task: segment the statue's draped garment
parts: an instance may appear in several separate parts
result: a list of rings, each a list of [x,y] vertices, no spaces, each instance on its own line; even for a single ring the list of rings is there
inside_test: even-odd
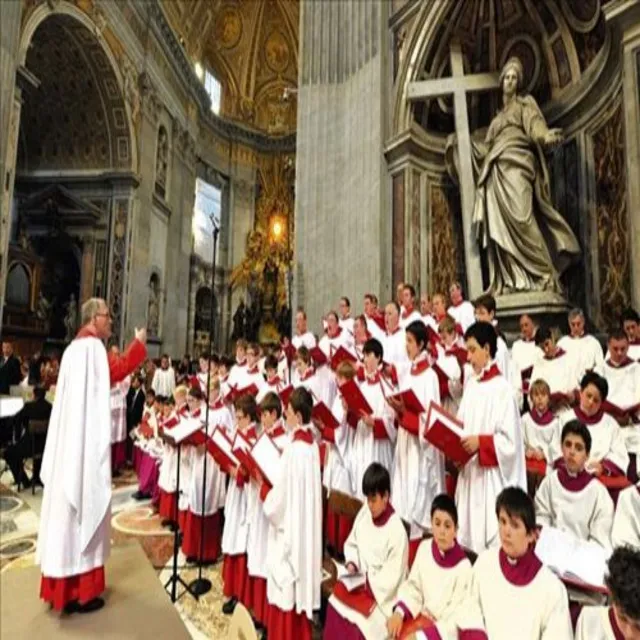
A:
[[[486,250],[490,280],[487,291],[497,295],[525,291],[561,291],[559,276],[580,253],[579,245],[570,227],[551,203],[548,171],[540,143],[548,131],[544,117],[532,96],[515,97],[491,122],[484,143],[472,139],[473,164],[476,189],[473,223],[480,246]],[[452,176],[457,175],[457,147],[453,135],[447,143],[446,154],[447,165]]]

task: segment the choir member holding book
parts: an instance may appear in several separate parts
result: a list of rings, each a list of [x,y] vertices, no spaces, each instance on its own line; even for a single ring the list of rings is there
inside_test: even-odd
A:
[[[463,335],[470,326],[476,321],[474,307],[472,303],[464,299],[462,289],[460,282],[456,281],[449,286],[449,294],[451,302],[451,306],[447,309],[447,314],[452,317],[459,328],[460,335]]]
[[[436,359],[433,367],[438,377],[440,389],[440,396],[443,407],[450,413],[456,415],[462,394],[462,372],[467,359],[466,351],[458,343],[458,335],[454,319],[447,315],[440,323],[438,327],[438,335],[439,341],[435,347]]]
[[[397,591],[406,575],[408,556],[408,545],[406,532],[403,523],[390,504],[390,478],[387,469],[377,463],[372,463],[367,469],[362,480],[362,493],[366,496],[367,504],[360,509],[351,532],[345,544],[345,558],[347,577],[344,581],[339,579],[328,605],[323,637],[329,640],[336,638],[363,637],[369,640],[376,640],[386,637],[386,624],[397,598]]]
[[[310,640],[313,611],[320,608],[320,588],[322,577],[322,496],[319,451],[311,432],[310,424],[313,399],[305,388],[296,388],[291,395],[286,414],[287,425],[291,435],[281,457],[281,472],[271,490],[261,490],[262,495],[266,494],[263,507],[269,522],[267,565],[267,594],[268,606],[266,624],[268,637],[276,639]]]
[[[357,418],[357,425],[353,433],[351,446],[348,458],[353,494],[360,499],[365,499],[362,490],[364,473],[371,463],[378,462],[391,473],[393,466],[395,444],[397,436],[397,430],[394,423],[395,414],[386,401],[386,396],[392,393],[392,389],[384,378],[382,372],[384,352],[380,342],[372,338],[366,342],[363,349],[364,365],[364,377],[358,388],[367,405],[365,411],[354,404],[354,410],[358,409]],[[351,396],[346,396],[347,405],[351,402]],[[357,386],[354,380],[353,386]]]
[[[222,524],[222,510],[225,505],[227,476],[207,450],[205,444],[200,444],[194,452],[193,468],[190,485],[185,487],[189,495],[189,506],[183,533],[182,549],[188,561],[213,562],[218,558],[221,548]],[[232,435],[233,426],[231,414],[224,405],[220,396],[220,381],[216,378],[211,381],[210,409],[206,436],[211,437],[215,428],[221,428],[228,436]],[[192,416],[204,421],[206,414],[206,402],[200,388],[192,388],[189,393],[189,403]],[[206,464],[206,481],[203,506],[204,465]],[[204,530],[203,552],[200,557],[201,539]],[[202,521],[204,515],[204,529]]]
[[[611,550],[611,532],[614,510],[613,502],[606,489],[594,476],[584,469],[590,454],[592,441],[588,428],[575,419],[567,423],[562,430],[562,447],[563,465],[544,478],[536,493],[535,500],[536,515],[538,525],[554,527],[569,532],[579,539],[596,543],[606,550]]]
[[[559,428],[559,420],[550,409],[550,388],[546,381],[537,379],[532,382],[529,392],[531,410],[522,416],[522,421],[525,449],[525,455],[527,459],[527,470],[537,475],[544,476],[546,472],[546,466],[554,463],[553,452],[554,439]]]
[[[622,546],[614,551],[608,563],[608,574],[606,581],[611,597],[611,606],[587,607],[583,608],[577,624],[575,640],[637,640],[640,636],[640,550]]]
[[[520,373],[522,384],[522,390],[525,397],[529,392],[529,385],[533,368],[538,359],[542,357],[542,353],[535,340],[536,327],[531,316],[527,314],[522,314],[519,319],[520,337],[513,342],[511,349],[511,358],[516,371]]]
[[[247,565],[247,547],[250,522],[247,516],[247,494],[245,487],[249,480],[249,471],[243,463],[224,469],[230,476],[225,505],[225,521],[222,539],[222,551],[224,555],[224,561],[222,573],[224,597],[228,598],[221,610],[227,615],[232,613],[238,601],[243,601],[248,578]],[[243,395],[235,400],[236,433],[232,449],[242,451],[254,444],[257,438],[257,406],[253,396]]]
[[[433,538],[422,541],[407,580],[400,586],[393,614],[386,623],[389,637],[394,639],[412,632],[416,638],[431,640],[458,640],[458,619],[461,613],[461,606],[468,596],[473,566],[456,540],[458,518],[454,500],[444,493],[434,499],[431,509],[431,515]]]
[[[386,362],[397,367],[402,366],[409,362],[406,349],[406,344],[405,331],[400,325],[400,306],[395,302],[391,302],[385,306],[385,333],[382,342]]]
[[[498,545],[498,523],[490,506],[505,486],[515,486],[526,488],[526,475],[524,449],[518,406],[510,384],[500,371],[495,361],[497,342],[497,335],[493,326],[485,322],[477,322],[468,329],[465,335],[466,347],[474,374],[466,387],[457,417],[463,424],[466,435],[462,440],[463,447],[472,457],[460,470],[456,490],[456,501],[460,522],[459,540],[464,547],[480,552],[485,548]]]
[[[531,374],[531,380],[543,380],[548,384],[550,391],[551,409],[556,415],[561,416],[568,411],[571,405],[575,402],[578,392],[580,378],[579,376],[577,359],[557,346],[553,333],[549,327],[541,326],[536,333],[535,340],[537,346],[542,350],[543,354],[534,365]]]
[[[572,640],[573,636],[569,612],[567,592],[561,581],[535,556],[534,549],[536,526],[534,506],[528,495],[519,487],[506,487],[496,500],[495,515],[499,523],[499,548],[486,550],[479,555],[473,567],[470,596],[464,606],[464,622],[460,625],[463,630],[459,637],[464,638],[499,640]]]
[[[589,472],[606,480],[607,477],[622,477],[626,475],[629,459],[622,431],[615,419],[603,412],[603,402],[607,399],[608,391],[607,381],[597,373],[589,372],[581,380],[580,405],[564,416],[563,423],[576,419],[587,426],[592,439],[592,448],[586,467]],[[559,434],[554,444],[554,451],[561,452],[561,446]],[[556,463],[561,465],[560,455],[555,454]]]
[[[585,333],[585,315],[581,308],[573,308],[568,315],[568,322],[570,331],[570,335],[564,336],[558,341],[558,346],[577,360],[577,371],[580,378],[589,371],[593,371],[601,375],[603,372],[604,360],[602,347],[597,339],[592,335]]]
[[[428,442],[424,437],[427,410],[432,401],[440,405],[439,380],[430,365],[427,349],[427,329],[420,320],[410,324],[406,330],[406,350],[412,364],[402,372],[400,382],[401,394],[387,397],[391,407],[397,412],[399,425],[392,481],[392,502],[400,517],[410,525],[410,561],[411,565],[423,534],[430,526],[430,509],[433,498],[444,491],[444,458],[441,452]],[[410,397],[418,401],[416,406],[407,404]]]

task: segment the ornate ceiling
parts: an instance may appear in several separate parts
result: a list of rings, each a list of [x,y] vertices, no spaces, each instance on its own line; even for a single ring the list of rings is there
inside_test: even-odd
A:
[[[297,87],[299,0],[162,0],[162,6],[169,22],[192,60],[210,68],[223,84],[222,115],[237,120],[273,135],[284,135],[296,129],[296,104],[295,93],[289,95],[289,99],[283,100],[284,89]]]

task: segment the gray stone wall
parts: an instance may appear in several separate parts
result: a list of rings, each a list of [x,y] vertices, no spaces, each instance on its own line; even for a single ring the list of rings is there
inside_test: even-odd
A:
[[[301,78],[298,102],[295,232],[296,266],[294,284],[294,306],[303,305],[307,311],[311,328],[318,331],[322,314],[343,295],[350,296],[354,309],[361,309],[361,294],[371,291],[383,296],[389,296],[390,268],[388,231],[389,203],[386,166],[382,155],[385,133],[388,76],[386,15],[388,3],[364,2],[357,0],[305,0],[302,5],[301,24]]]

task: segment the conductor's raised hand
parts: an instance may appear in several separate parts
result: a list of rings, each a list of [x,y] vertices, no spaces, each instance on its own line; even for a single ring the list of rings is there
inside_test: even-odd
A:
[[[147,338],[147,329],[143,327],[144,328],[136,328],[135,331],[135,338],[143,344],[146,344]]]

